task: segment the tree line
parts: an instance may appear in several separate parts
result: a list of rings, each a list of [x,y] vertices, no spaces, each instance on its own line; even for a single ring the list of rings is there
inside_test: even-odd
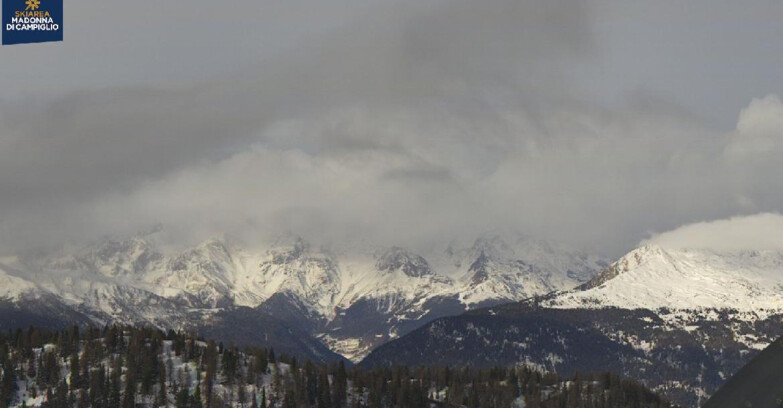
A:
[[[295,356],[275,355],[274,349],[248,348],[241,350],[234,346],[200,338],[192,333],[159,330],[152,328],[110,325],[105,327],[71,327],[60,331],[34,327],[0,333],[0,408],[36,406],[46,408],[126,408],[149,407],[204,408],[413,408],[428,407],[503,408],[516,407],[539,408],[571,408],[672,407],[669,403],[637,383],[610,373],[580,374],[567,378],[522,366],[481,369],[419,366],[415,367],[397,366],[366,369],[341,362],[322,364],[298,360]]]

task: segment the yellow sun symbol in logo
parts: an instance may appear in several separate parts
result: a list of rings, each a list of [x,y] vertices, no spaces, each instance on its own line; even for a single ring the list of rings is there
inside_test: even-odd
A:
[[[41,3],[40,0],[26,0],[25,4],[27,6],[25,10],[33,10],[33,11],[39,8]]]

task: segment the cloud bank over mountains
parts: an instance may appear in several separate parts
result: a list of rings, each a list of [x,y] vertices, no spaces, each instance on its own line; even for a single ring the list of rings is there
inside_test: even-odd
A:
[[[783,250],[783,216],[778,213],[764,213],[747,216],[736,217],[720,220],[700,222],[686,225],[667,232],[655,235],[642,243],[656,245],[668,248],[681,249],[706,249],[718,252],[733,251],[762,250]]]
[[[613,87],[632,87],[623,103],[602,103],[612,96],[594,94],[594,72],[618,57],[606,36],[606,18],[614,18],[602,2],[565,1],[559,2],[494,0],[489,2],[373,3],[360,7],[349,1],[337,3],[343,12],[325,11],[306,36],[285,35],[286,29],[257,34],[262,48],[278,33],[282,39],[262,59],[236,55],[237,69],[208,76],[186,70],[188,81],[171,80],[168,73],[148,82],[83,86],[83,90],[63,90],[57,97],[15,97],[0,102],[0,253],[141,230],[162,222],[174,241],[194,241],[225,232],[252,241],[290,232],[317,241],[371,239],[383,244],[414,246],[506,227],[616,256],[654,232],[701,220],[783,210],[783,164],[778,160],[783,144],[781,89],[769,88],[750,101],[743,94],[735,129],[725,129],[699,114],[705,107],[684,106],[675,99],[616,79]],[[173,56],[188,62],[218,46],[205,41],[204,49],[171,51]],[[296,22],[314,2],[302,1],[279,13]],[[195,12],[187,29],[198,35],[201,16]],[[117,72],[136,72],[117,56]],[[150,30],[164,34],[171,28],[153,23]],[[252,51],[256,45],[243,40],[238,49]],[[228,66],[233,57],[215,50]],[[742,14],[749,22],[758,23],[759,16]],[[137,50],[139,63],[153,61]],[[732,53],[736,44],[726,43],[724,52]],[[755,31],[737,31],[736,36],[751,36]]]

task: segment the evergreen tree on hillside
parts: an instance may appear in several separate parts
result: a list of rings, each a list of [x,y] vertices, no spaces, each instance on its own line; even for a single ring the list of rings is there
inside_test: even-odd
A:
[[[245,350],[203,341],[192,334],[144,328],[106,326],[101,330],[89,327],[52,331],[33,328],[0,334],[0,408],[22,405],[26,401],[15,401],[17,383],[22,384],[27,396],[44,395],[43,406],[47,408],[99,408],[136,407],[140,404],[182,408],[267,407],[318,408],[414,408],[430,406],[509,407],[522,402],[528,408],[622,408],[629,407],[663,408],[672,406],[639,384],[610,373],[579,374],[567,379],[552,373],[542,373],[525,367],[496,367],[488,369],[395,366],[365,370],[358,367],[346,368],[344,363],[318,364],[282,354],[273,360],[271,351],[256,349]]]

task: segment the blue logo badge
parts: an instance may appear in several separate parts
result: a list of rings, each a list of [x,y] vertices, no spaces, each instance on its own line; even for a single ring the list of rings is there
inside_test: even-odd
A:
[[[63,41],[63,0],[2,0],[2,45]]]

